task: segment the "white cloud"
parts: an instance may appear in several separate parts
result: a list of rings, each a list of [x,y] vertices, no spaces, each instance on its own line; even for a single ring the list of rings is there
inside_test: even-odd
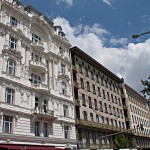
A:
[[[56,0],[56,2],[57,4],[64,3],[64,2],[67,3],[68,6],[73,6],[73,0]]]
[[[150,73],[150,48],[149,50],[150,44],[150,39],[149,39],[143,43],[136,44],[132,43],[127,44],[125,48],[111,48],[113,47],[108,48],[103,45],[104,41],[104,40],[100,37],[106,35],[104,34],[109,34],[109,32],[101,27],[99,24],[95,24],[91,27],[86,25],[86,26],[80,24],[80,25],[72,27],[66,19],[59,17],[53,20],[54,24],[57,25],[61,25],[62,28],[70,42],[73,46],[77,46],[99,62],[111,71],[120,77],[124,77],[125,81],[125,82],[138,91],[142,90],[141,79],[147,79]],[[112,39],[112,43],[117,43],[117,41],[126,43],[127,39],[122,38],[120,39]]]
[[[102,2],[103,2],[110,6],[112,5],[112,1],[114,0],[102,0]]]
[[[126,45],[128,43],[128,39],[126,38],[118,38],[120,39],[115,38],[111,38],[110,41],[111,44],[115,46],[116,45],[120,44],[121,45]]]

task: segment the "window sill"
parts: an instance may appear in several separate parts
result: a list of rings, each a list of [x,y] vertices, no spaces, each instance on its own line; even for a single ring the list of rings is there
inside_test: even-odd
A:
[[[20,77],[13,75],[10,74],[4,71],[2,71],[2,74],[5,74],[11,78],[20,79]]]

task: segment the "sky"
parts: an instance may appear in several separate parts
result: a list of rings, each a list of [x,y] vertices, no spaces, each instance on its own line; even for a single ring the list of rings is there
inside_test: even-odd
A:
[[[88,54],[100,63],[119,77],[124,79],[125,83],[126,83],[138,92],[140,92],[143,88],[141,83],[141,79],[146,80],[150,74],[150,34],[144,35],[136,39],[132,39],[132,34],[139,34],[150,30],[150,0],[21,0],[22,3],[26,5],[31,5],[46,16],[52,21],[54,22],[54,25],[60,25],[66,35],[67,40],[68,39],[72,46],[76,46]]]

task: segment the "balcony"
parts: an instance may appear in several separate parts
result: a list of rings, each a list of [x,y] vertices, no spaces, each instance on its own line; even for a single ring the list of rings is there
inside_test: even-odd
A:
[[[121,131],[125,129],[121,128],[110,125],[99,123],[94,122],[86,120],[81,119],[77,119],[76,117],[76,123],[77,125],[81,125],[89,127],[94,128],[104,129],[112,131]]]
[[[38,70],[42,73],[46,73],[47,72],[47,68],[45,64],[41,62],[30,60],[30,67],[36,70]]]
[[[44,93],[47,94],[45,93],[50,94],[50,89],[48,89],[48,85],[43,83],[40,83],[34,84],[32,82],[31,87],[37,91],[37,92],[42,93]]]
[[[32,42],[31,45],[32,48],[40,52],[43,52],[45,48],[44,49],[44,45],[43,42],[39,41],[40,42]]]
[[[34,118],[35,119],[40,119],[53,120],[57,118],[55,117],[54,116],[54,111],[46,109],[44,110],[43,108],[39,107],[34,107],[36,108],[32,109],[32,115]]]
[[[61,79],[66,79],[68,82],[70,79],[68,74],[65,73],[67,72],[58,71],[58,78]]]

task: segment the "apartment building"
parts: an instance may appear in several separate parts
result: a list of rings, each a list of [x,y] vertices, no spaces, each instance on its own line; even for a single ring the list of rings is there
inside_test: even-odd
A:
[[[3,0],[1,3],[0,26],[0,101],[0,147],[8,143],[12,147],[15,145],[28,147],[30,145],[49,146],[63,148],[76,149],[76,141],[74,109],[74,103],[72,94],[71,77],[71,61],[69,51],[70,45],[63,32],[61,26],[54,26],[52,21],[41,13],[31,6],[26,6],[16,0]]]
[[[124,114],[121,93],[121,89],[123,80],[118,77],[87,54],[77,47],[70,48],[72,60],[72,72],[74,88],[75,111],[76,115],[76,127],[78,146],[81,150],[86,148],[89,149],[109,148],[113,148],[113,138],[115,138],[111,136],[109,137],[104,137],[107,135],[121,131],[125,131],[126,127]]]
[[[142,96],[128,85],[124,83],[123,88],[123,92],[124,94],[122,98],[123,105],[126,124],[127,129],[133,129],[133,130],[129,132],[132,133],[133,144],[135,147],[142,148],[146,148],[150,147],[150,117],[149,119],[150,110],[148,106],[148,100]],[[144,128],[141,130],[142,126]]]

